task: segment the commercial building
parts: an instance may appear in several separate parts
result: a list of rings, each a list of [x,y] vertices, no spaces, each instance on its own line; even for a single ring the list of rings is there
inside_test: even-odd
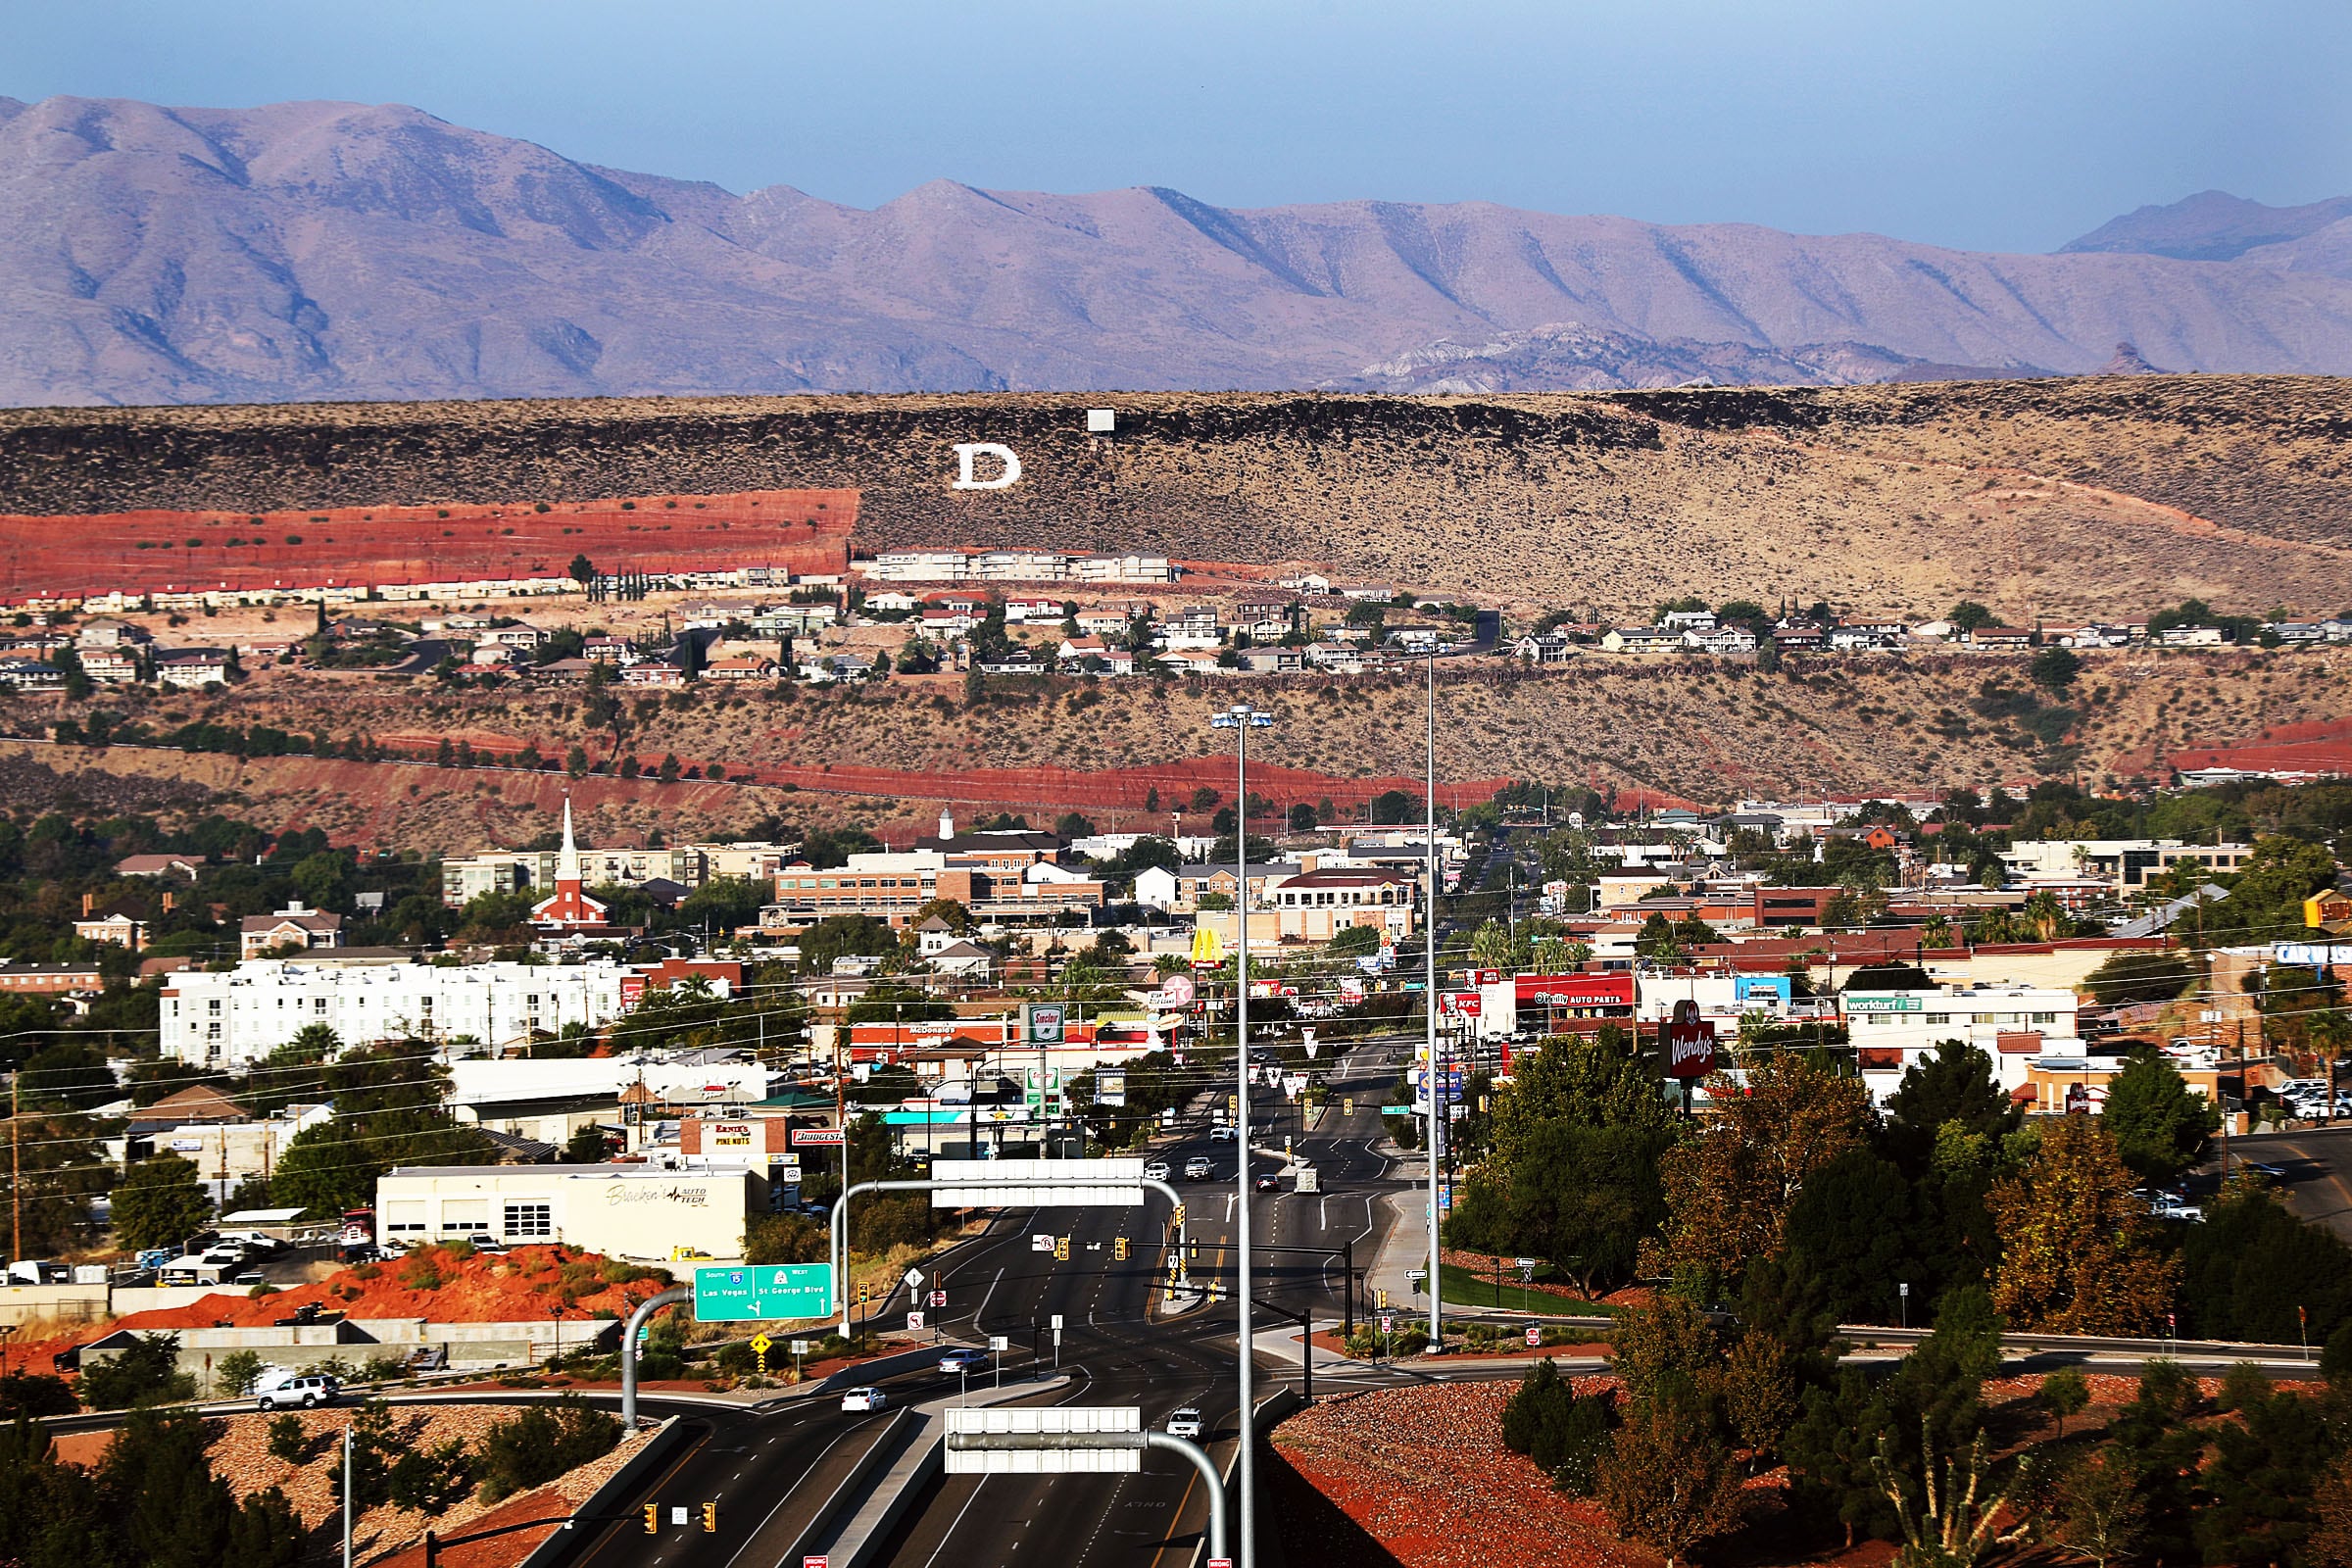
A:
[[[558,1244],[614,1258],[648,1261],[699,1258],[732,1262],[743,1257],[746,1220],[769,1207],[767,1175],[741,1164],[681,1172],[636,1165],[549,1165],[518,1166],[398,1166],[378,1180],[376,1198],[377,1243],[388,1247],[490,1238],[510,1244]]]
[[[1847,991],[1840,1002],[1862,1077],[1882,1105],[1900,1085],[1904,1073],[1950,1039],[1977,1047],[1992,1058],[1999,1086],[2014,1097],[2030,1086],[2036,1058],[2082,1060],[2086,1051],[2076,1030],[2078,1000],[2075,992],[2019,985],[1982,984],[1963,989]]]

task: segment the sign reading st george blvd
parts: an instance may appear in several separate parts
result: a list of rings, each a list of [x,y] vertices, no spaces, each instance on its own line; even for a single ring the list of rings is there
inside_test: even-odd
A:
[[[698,1321],[745,1321],[820,1318],[832,1311],[832,1266],[828,1264],[794,1264],[699,1267],[694,1271],[695,1314]]]

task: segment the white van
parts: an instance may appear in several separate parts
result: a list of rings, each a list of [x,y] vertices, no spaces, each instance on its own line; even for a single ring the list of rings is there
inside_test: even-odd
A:
[[[271,1367],[264,1372],[254,1388],[258,1410],[267,1412],[283,1405],[311,1408],[335,1402],[339,1393],[339,1385],[335,1377],[319,1374],[301,1373]]]

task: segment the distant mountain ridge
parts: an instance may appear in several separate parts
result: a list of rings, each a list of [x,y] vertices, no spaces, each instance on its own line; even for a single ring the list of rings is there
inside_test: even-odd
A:
[[[2116,220],[2054,256],[1979,255],[1866,234],[1803,236],[1742,224],[1662,225],[1614,217],[1558,217],[1483,204],[1343,203],[1231,211],[1159,187],[1066,195],[985,191],[939,179],[866,212],[778,185],[739,196],[710,184],[600,168],[401,107],[291,102],[247,110],[167,109],[127,100],[0,100],[0,403],[21,405],[1057,388],[1485,391],[1659,387],[1705,381],[1811,383],[2098,371],[2125,340],[2167,368],[2352,373],[2352,200],[2275,210],[2214,192]]]

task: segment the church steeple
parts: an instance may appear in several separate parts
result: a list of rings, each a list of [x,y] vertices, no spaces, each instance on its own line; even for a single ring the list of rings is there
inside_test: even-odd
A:
[[[576,891],[581,885],[583,879],[574,833],[570,798],[566,795],[564,808],[563,836],[555,877],[558,888],[568,887]]]

